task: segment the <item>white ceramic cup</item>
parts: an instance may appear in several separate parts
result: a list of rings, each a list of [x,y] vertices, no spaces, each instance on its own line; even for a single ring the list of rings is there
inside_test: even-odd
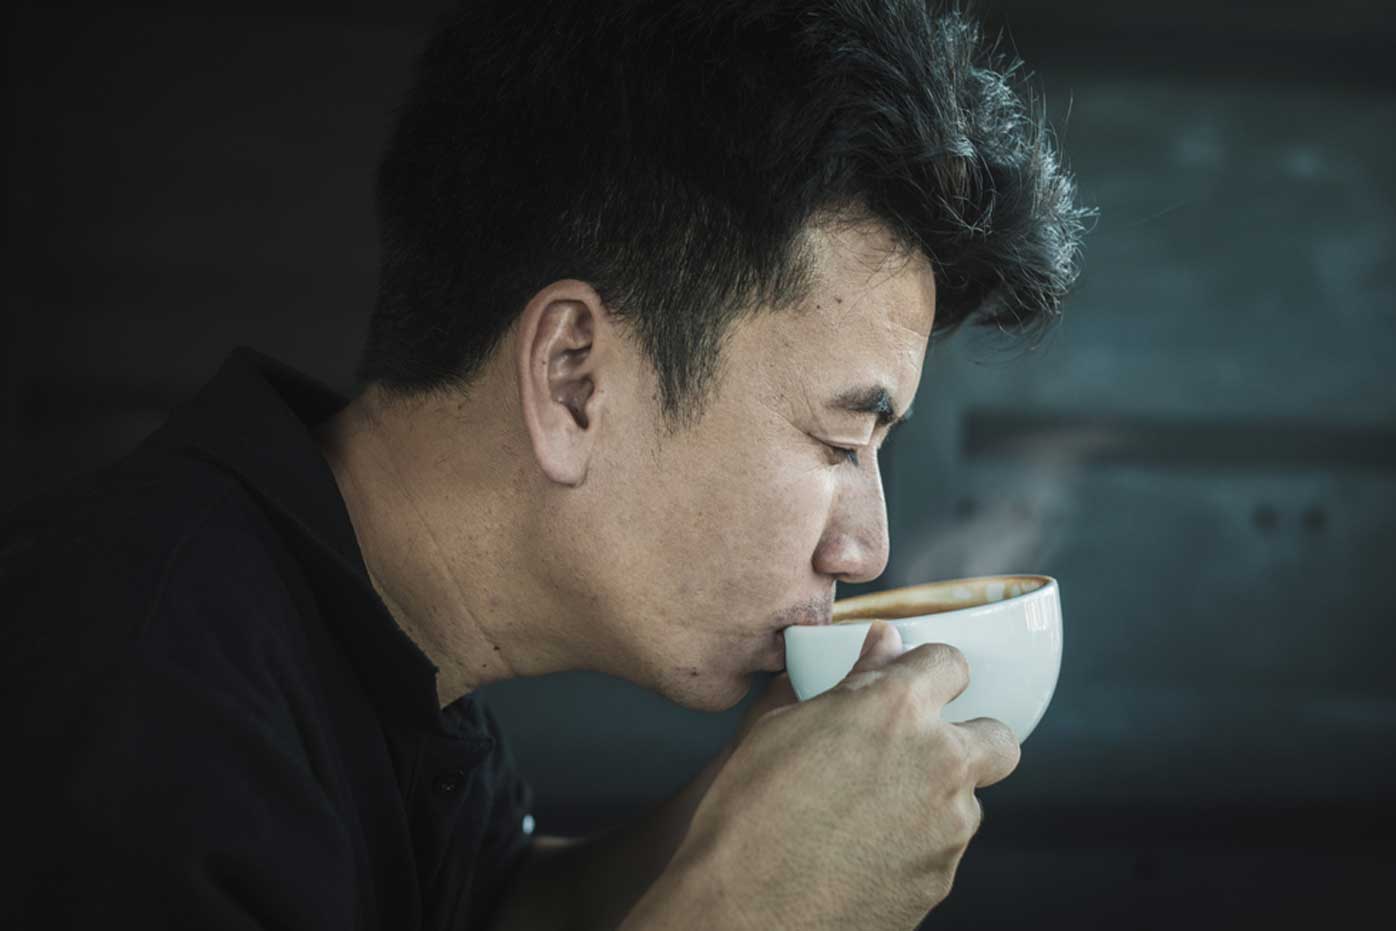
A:
[[[956,723],[987,716],[1004,722],[1022,743],[1043,717],[1055,689],[1061,662],[1062,622],[1057,580],[1037,575],[1005,575],[935,582],[836,601],[831,625],[800,625],[784,628],[786,667],[798,699],[807,700],[838,684],[855,665],[872,619],[885,619],[899,629],[906,650],[925,643],[947,643],[961,650],[969,664],[970,682],[967,689],[943,708],[942,719]]]

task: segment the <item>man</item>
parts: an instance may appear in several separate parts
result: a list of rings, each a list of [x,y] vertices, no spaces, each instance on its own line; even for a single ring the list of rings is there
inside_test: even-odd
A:
[[[511,3],[466,3],[430,39],[379,175],[384,267],[357,395],[348,402],[258,353],[237,351],[214,380],[127,460],[13,514],[0,541],[9,701],[20,746],[10,822],[25,839],[20,905],[27,924],[219,927],[909,928],[946,896],[981,813],[973,789],[1006,777],[1019,757],[1010,731],[990,719],[949,726],[937,714],[969,681],[962,656],[939,644],[902,652],[894,628],[875,624],[858,665],[839,689],[798,705],[782,675],[747,717],[735,742],[681,793],[647,819],[594,838],[534,835],[530,797],[476,688],[499,679],[586,668],[621,676],[692,708],[727,709],[745,696],[752,672],[782,668],[784,626],[828,622],[836,584],[877,578],[889,553],[877,449],[912,404],[930,338],[970,320],[1023,327],[1051,317],[1071,281],[1083,214],[1045,136],[963,15],[931,13],[920,1]]]

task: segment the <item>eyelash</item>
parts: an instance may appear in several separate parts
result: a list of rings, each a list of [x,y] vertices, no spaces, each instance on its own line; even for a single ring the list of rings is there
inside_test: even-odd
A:
[[[826,448],[834,453],[839,459],[856,467],[860,465],[858,455],[858,451],[855,449],[839,446],[822,441],[820,441]]]

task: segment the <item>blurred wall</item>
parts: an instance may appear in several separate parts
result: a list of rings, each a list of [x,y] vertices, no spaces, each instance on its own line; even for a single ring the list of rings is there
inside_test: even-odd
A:
[[[1391,867],[1396,690],[1389,668],[1396,642],[1384,588],[1396,542],[1396,391],[1393,386],[1396,315],[1393,18],[1380,3],[1226,5],[1187,3],[1128,5],[984,3],[1031,64],[1084,198],[1102,211],[1086,246],[1085,273],[1058,329],[1032,351],[980,335],[933,348],[914,414],[884,458],[894,555],[879,587],[981,572],[1044,572],[1061,580],[1067,630],[1061,684],[1014,777],[984,792],[988,818],[939,917],[984,928],[1089,915],[1142,927],[1183,917],[1197,901],[1218,921],[1317,888],[1350,903]],[[7,258],[0,508],[131,447],[238,344],[251,344],[347,389],[376,283],[370,176],[414,50],[440,4],[290,2],[109,9],[95,4],[23,6],[12,12],[8,61]],[[699,715],[602,676],[568,675],[499,684],[487,690],[539,792],[542,830],[588,830],[638,812],[681,785],[727,738],[739,712]]]

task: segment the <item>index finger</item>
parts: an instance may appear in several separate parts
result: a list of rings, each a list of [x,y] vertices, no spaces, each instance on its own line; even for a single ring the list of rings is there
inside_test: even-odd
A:
[[[911,676],[932,707],[939,709],[962,694],[970,682],[969,666],[962,652],[953,646],[942,643],[926,643],[907,650],[900,656],[883,667],[884,672],[895,675]]]

